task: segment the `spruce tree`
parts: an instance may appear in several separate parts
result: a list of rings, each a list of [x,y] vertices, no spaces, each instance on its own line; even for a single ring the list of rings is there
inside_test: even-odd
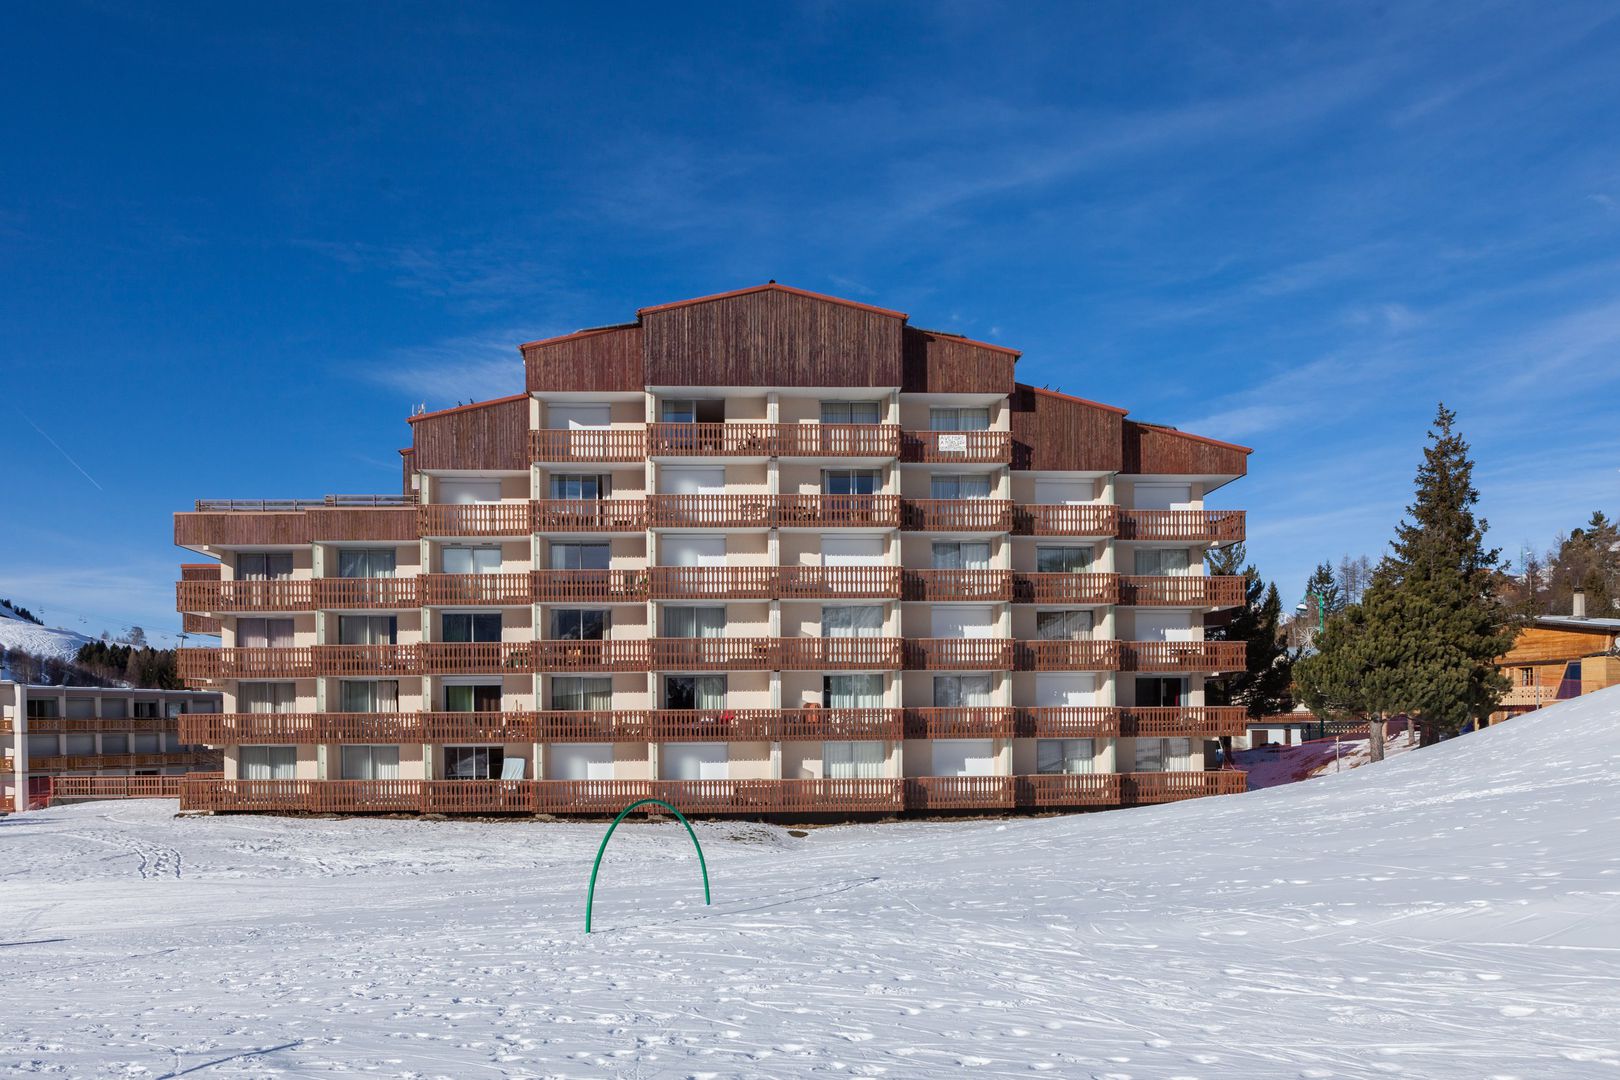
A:
[[[1321,562],[1316,568],[1306,583],[1306,602],[1310,609],[1309,613],[1312,619],[1316,619],[1319,614],[1328,615],[1336,614],[1346,606],[1346,600],[1333,567],[1329,562]]]
[[[1245,603],[1224,623],[1212,626],[1205,633],[1210,641],[1243,641],[1246,645],[1246,669],[1206,682],[1206,701],[1213,705],[1243,705],[1253,719],[1291,710],[1292,657],[1282,637],[1282,601],[1274,584],[1267,586],[1252,565],[1246,565],[1246,548],[1241,543],[1210,553],[1206,564],[1211,575],[1243,575],[1246,579]]]

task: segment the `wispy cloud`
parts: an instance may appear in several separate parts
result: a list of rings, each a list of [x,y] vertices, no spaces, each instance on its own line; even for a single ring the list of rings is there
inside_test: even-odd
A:
[[[370,382],[403,391],[416,404],[426,404],[431,408],[510,395],[524,390],[524,368],[517,346],[531,338],[516,330],[453,338],[417,347],[398,349],[379,360],[358,364],[355,371]]]

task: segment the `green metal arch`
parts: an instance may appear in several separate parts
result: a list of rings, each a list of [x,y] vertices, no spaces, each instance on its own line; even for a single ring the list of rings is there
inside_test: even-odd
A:
[[[643,798],[632,803],[621,811],[610,826],[599,847],[592,870],[587,900],[585,931],[588,935],[591,931],[594,892],[600,866],[607,845],[617,827],[627,815],[643,805],[655,804],[664,808],[675,815],[685,827],[698,855],[704,888],[705,905],[711,904],[710,885],[704,856],[692,826],[682,813],[668,802],[654,798]]]

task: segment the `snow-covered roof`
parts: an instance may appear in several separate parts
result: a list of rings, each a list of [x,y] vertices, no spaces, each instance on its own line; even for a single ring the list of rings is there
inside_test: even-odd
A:
[[[1592,617],[1580,618],[1564,615],[1551,615],[1547,616],[1538,616],[1534,621],[1535,625],[1555,628],[1609,632],[1620,632],[1620,618],[1598,618]]]

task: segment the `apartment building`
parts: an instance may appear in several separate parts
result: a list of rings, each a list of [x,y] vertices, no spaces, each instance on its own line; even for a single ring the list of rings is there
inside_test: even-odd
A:
[[[176,542],[210,560],[184,567],[177,602],[192,629],[219,631],[223,647],[182,651],[182,677],[225,695],[224,713],[181,717],[184,738],[223,748],[224,776],[185,784],[182,805],[198,809],[603,814],[650,795],[697,814],[845,816],[1111,807],[1241,790],[1242,773],[1205,770],[1205,742],[1246,731],[1243,710],[1204,706],[1205,679],[1244,666],[1243,645],[1203,640],[1206,614],[1242,603],[1243,579],[1205,574],[1204,553],[1244,538],[1244,514],[1205,502],[1246,470],[1248,449],[1127,418],[1126,410],[1016,383],[1017,350],[912,327],[905,314],[773,284],[640,310],[634,321],[522,345],[525,393],[411,417],[400,496],[332,496],[316,501],[205,501],[176,517]]]
[[[180,717],[193,713],[220,713],[223,698],[216,692],[118,688],[43,686],[0,680],[0,808],[21,812],[52,799],[178,796],[180,776],[193,771],[220,769],[221,752],[180,740]]]
[[[1510,686],[1490,719],[1492,723],[1534,711],[1555,703],[1620,684],[1620,618],[1587,615],[1585,592],[1575,590],[1570,614],[1537,616],[1517,630],[1511,650],[1492,662],[1510,680]]]

